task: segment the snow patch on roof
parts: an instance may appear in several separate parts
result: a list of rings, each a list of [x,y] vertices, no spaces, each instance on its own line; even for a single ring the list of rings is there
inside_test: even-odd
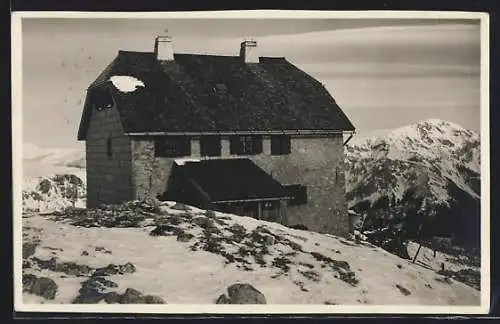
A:
[[[130,76],[115,75],[110,78],[110,79],[113,84],[119,91],[124,92],[126,93],[135,91],[138,87],[145,87],[144,83],[140,80],[134,77]]]

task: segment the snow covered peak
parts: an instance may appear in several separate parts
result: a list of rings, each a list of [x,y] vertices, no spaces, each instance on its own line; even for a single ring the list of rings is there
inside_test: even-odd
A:
[[[395,205],[409,213],[414,206],[420,206],[426,215],[434,217],[436,213],[445,214],[444,209],[450,214],[468,213],[476,216],[476,210],[471,211],[467,209],[475,206],[480,197],[480,138],[478,134],[451,122],[435,119],[431,119],[402,127],[378,136],[359,138],[346,146],[346,183],[350,207],[358,206],[356,211],[367,208],[368,213],[372,211],[372,207],[363,207],[366,200],[373,205],[383,198],[390,202],[385,211],[388,215],[396,213],[392,209]],[[423,202],[416,204],[414,200],[421,198]]]
[[[430,119],[422,121],[415,124],[406,126],[396,129],[389,133],[389,137],[407,136],[411,136],[425,139],[431,137],[453,139],[461,140],[465,137],[469,137],[474,139],[479,138],[478,134],[464,128],[457,124],[451,122],[438,119]]]
[[[126,93],[130,92],[134,92],[139,87],[145,87],[144,83],[140,80],[132,76],[128,76],[116,75],[117,76],[112,76],[110,79],[114,86],[120,91]]]
[[[405,160],[413,157],[417,157],[432,161],[439,160],[456,160],[460,162],[476,172],[480,171],[479,156],[480,158],[480,135],[464,128],[454,123],[437,119],[429,119],[414,124],[395,129],[380,136],[364,137],[359,137],[349,143],[347,148],[348,152],[352,152],[357,151],[358,154],[374,156],[382,154],[388,158]]]

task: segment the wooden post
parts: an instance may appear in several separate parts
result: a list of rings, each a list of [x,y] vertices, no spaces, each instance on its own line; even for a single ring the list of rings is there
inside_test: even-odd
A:
[[[287,208],[286,201],[282,200],[280,202],[281,223],[281,224],[285,225],[289,225],[287,223],[287,217],[286,219],[287,214],[287,212],[286,214]]]
[[[78,188],[76,184],[74,184],[72,189],[73,189],[72,196],[72,205],[74,209],[76,205],[76,201],[78,197]]]
[[[413,259],[412,263],[415,263],[416,260],[420,250],[422,246],[420,243],[417,251]]]
[[[420,250],[422,246],[421,242],[419,245],[419,247],[413,259],[412,263],[415,263],[416,260]],[[423,227],[423,223],[420,223],[419,227],[417,231],[417,237],[421,232]]]
[[[261,220],[262,216],[262,214],[261,201],[256,202],[258,203],[257,207],[258,209],[257,214],[258,212],[258,219]]]

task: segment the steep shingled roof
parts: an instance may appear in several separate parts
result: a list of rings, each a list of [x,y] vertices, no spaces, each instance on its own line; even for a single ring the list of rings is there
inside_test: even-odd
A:
[[[271,131],[290,130],[328,130],[347,131],[354,130],[354,127],[329,93],[322,84],[283,58],[260,57],[259,64],[247,64],[238,56],[220,56],[189,54],[174,54],[174,62],[161,63],[155,58],[154,53],[120,51],[113,61],[89,87],[89,93],[98,88],[103,87],[110,90],[116,103],[126,133],[145,132]],[[110,84],[109,79],[115,75],[133,76],[143,82],[145,86],[128,93],[121,92]],[[91,112],[90,104],[87,99],[78,134],[79,141],[85,139]]]

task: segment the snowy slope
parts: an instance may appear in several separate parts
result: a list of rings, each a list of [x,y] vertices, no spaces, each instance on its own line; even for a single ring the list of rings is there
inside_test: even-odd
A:
[[[239,282],[250,284],[264,294],[268,304],[397,305],[480,305],[479,291],[454,280],[438,275],[435,271],[399,258],[381,249],[365,243],[356,244],[337,237],[287,228],[279,224],[260,221],[252,218],[209,212],[190,207],[179,208],[166,201],[157,209],[149,213],[133,204],[106,209],[82,212],[70,211],[53,216],[34,215],[23,219],[24,242],[38,242],[34,254],[24,258],[28,264],[22,272],[52,278],[58,287],[55,299],[50,300],[25,292],[23,296],[25,303],[70,303],[79,293],[80,285],[90,274],[81,277],[35,266],[34,260],[53,260],[58,263],[70,262],[95,268],[132,263],[136,269],[133,273],[113,274],[105,278],[119,285],[111,290],[122,293],[128,288],[161,297],[167,304],[213,304],[229,285]],[[145,215],[133,225],[122,217],[133,211],[133,215]],[[160,235],[157,226],[162,225],[165,232]],[[157,236],[149,235],[155,228]]]
[[[351,207],[358,212],[370,214],[367,220],[368,227],[385,225],[387,220],[392,219],[396,222],[403,218],[413,231],[423,218],[434,222],[434,228],[443,234],[463,235],[451,226],[446,228],[452,219],[464,221],[467,229],[474,225],[478,231],[480,188],[479,182],[480,170],[480,135],[449,122],[435,119],[431,119],[391,131],[387,135],[353,139],[346,148],[347,180],[348,199]]]

